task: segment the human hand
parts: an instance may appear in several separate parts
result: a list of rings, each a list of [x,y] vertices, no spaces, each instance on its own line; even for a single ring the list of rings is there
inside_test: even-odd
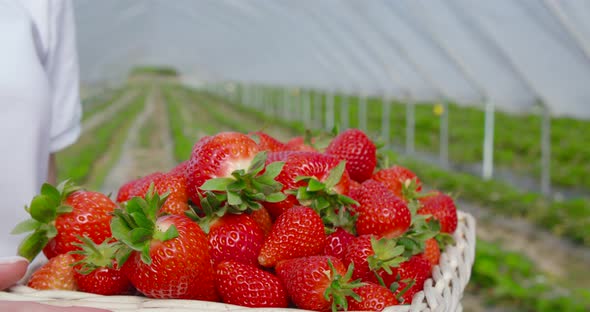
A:
[[[108,310],[84,307],[61,307],[42,304],[34,302],[20,301],[10,301],[0,300],[0,311],[31,312],[56,312],[60,311],[73,312],[107,312]],[[29,263],[25,258],[19,257],[11,257],[9,258],[0,258],[0,290],[4,290],[14,285],[25,275]]]

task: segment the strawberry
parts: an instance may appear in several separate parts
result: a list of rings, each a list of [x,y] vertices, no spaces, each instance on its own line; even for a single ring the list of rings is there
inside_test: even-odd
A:
[[[268,153],[267,158],[267,162],[266,160],[267,165],[273,162],[281,161],[283,162],[287,160],[287,159],[291,154],[298,153],[298,151],[278,151],[276,152],[272,152]]]
[[[214,266],[218,263],[225,260],[232,260],[254,266],[258,264],[257,258],[262,246],[264,239],[264,233],[250,215],[246,214],[227,214],[222,217],[214,220],[208,225],[209,229],[205,229],[206,227],[200,226],[206,231],[209,244],[209,251]]]
[[[457,213],[457,209],[453,200],[450,196],[440,192],[436,192],[432,195],[423,197],[418,200],[422,203],[422,207],[418,210],[418,214],[425,215],[431,215],[434,219],[439,221],[441,226],[440,231],[444,233],[454,233],[457,227],[458,218]]]
[[[277,152],[286,150],[286,145],[275,138],[261,131],[253,132],[247,135],[257,142],[258,148],[261,151]]]
[[[145,198],[135,197],[125,203],[123,207],[115,210],[111,225],[114,238],[126,245],[117,252],[117,261],[124,273],[138,291],[149,297],[171,299],[171,298],[207,300],[214,301],[218,299],[214,284],[214,273],[208,249],[208,242],[206,236],[197,223],[183,215],[158,215],[162,205],[166,201],[166,197],[160,197],[151,186]]]
[[[283,185],[282,191],[289,194],[285,200],[273,203],[265,203],[264,205],[272,216],[276,218],[285,211],[298,204],[306,206],[312,206],[321,210],[331,205],[335,207],[340,206],[340,203],[349,203],[342,195],[348,194],[350,179],[347,172],[342,168],[337,168],[340,164],[339,160],[332,156],[315,152],[294,152],[288,156],[280,173],[275,179]],[[312,179],[315,180],[312,189],[308,187]],[[322,202],[321,207],[317,207],[320,201]]]
[[[188,165],[187,176],[188,194],[193,203],[200,204],[200,198],[203,193],[200,187],[208,180],[212,178],[228,177],[232,177],[232,173],[237,170],[245,170],[250,166],[255,156],[259,151],[257,143],[246,135],[236,132],[222,132],[215,135],[198,141],[193,148],[190,160]]]
[[[422,255],[425,259],[427,259],[432,266],[438,265],[440,259],[441,253],[437,240],[433,238],[431,238],[425,241],[425,249]]]
[[[277,218],[268,236],[264,242],[257,260],[262,266],[269,267],[273,267],[278,261],[300,257],[320,254],[324,250],[325,241],[324,226],[320,217],[313,209],[307,207],[297,206],[288,210]]]
[[[346,169],[352,179],[358,182],[363,182],[371,177],[376,166],[377,161],[376,152],[376,146],[364,132],[358,129],[347,129],[336,136],[329,144],[325,152],[327,154],[333,155],[342,160],[346,160]]]
[[[73,265],[76,261],[74,256],[66,253],[57,255],[51,259],[33,273],[27,285],[32,288],[40,290],[77,290],[76,279],[75,281]]]
[[[71,252],[78,260],[75,264],[75,279],[80,291],[104,295],[122,295],[130,293],[132,286],[130,282],[117,265],[115,259],[115,254],[121,245],[108,239],[98,245],[86,237],[81,237],[82,244],[76,244],[82,249]]]
[[[336,231],[327,236],[326,241],[324,249],[324,254],[328,256],[332,256],[341,260],[343,260],[346,251],[349,244],[355,237],[354,235],[341,228],[337,228]]]
[[[124,185],[120,187],[117,196],[116,201],[120,203],[124,202],[130,199],[135,196],[143,196],[146,194],[138,195],[141,189],[145,188],[145,192],[151,183],[160,179],[164,174],[160,172],[155,172],[150,174],[125,183]]]
[[[360,204],[356,209],[358,213],[358,218],[356,222],[356,230],[358,235],[373,234],[379,237],[396,237],[401,235],[407,231],[411,223],[411,213],[406,203],[400,199],[379,182],[370,179],[362,183],[361,191],[353,196]]]
[[[392,273],[390,274],[384,270],[381,270],[377,272],[384,285],[393,291],[398,301],[404,304],[410,304],[414,295],[423,289],[424,283],[432,274],[432,266],[424,257],[417,255],[401,263],[400,263],[398,267],[392,269]]]
[[[263,232],[265,237],[269,234],[273,223],[272,218],[268,211],[263,207],[260,208],[260,209],[252,211],[250,215],[253,219],[258,225]]]
[[[224,132],[196,143],[193,150],[188,169],[188,191],[190,198],[196,205],[201,206],[203,198],[210,197],[211,193],[215,195],[215,200],[221,202],[225,209],[235,213],[260,209],[263,202],[275,202],[282,201],[286,196],[280,192],[282,185],[274,180],[279,173],[284,163],[276,162],[266,165],[266,151],[258,153],[258,147],[254,141],[246,135],[235,132]]]
[[[346,265],[354,264],[354,269],[352,277],[354,279],[361,279],[366,280],[370,273],[372,272],[367,259],[371,256],[375,254],[371,244],[372,239],[374,239],[374,235],[361,235],[354,238],[348,245],[343,257],[344,261]]]
[[[286,142],[285,146],[286,150],[291,151],[302,151],[313,152],[317,152],[317,151],[311,144],[307,143],[305,138],[302,136],[296,136],[298,137],[293,137],[293,138]]]
[[[234,261],[229,260],[219,263],[216,268],[215,273],[216,288],[224,303],[239,305],[249,307],[279,307],[286,308],[288,305],[288,295],[280,279],[271,273],[258,268]]]
[[[347,270],[342,262],[337,258],[326,256],[310,256],[292,259],[279,262],[276,267],[277,276],[282,280],[293,302],[298,308],[319,311],[326,311],[331,308],[334,312],[338,309],[347,309],[347,297],[352,297],[360,301],[359,297],[353,290],[363,285],[357,281],[351,281],[352,267]]]
[[[369,283],[354,290],[360,298],[360,302],[349,297],[348,300],[348,309],[352,311],[381,311],[387,307],[397,305],[398,302],[394,294],[387,288],[377,284],[372,283]]]
[[[398,165],[395,165],[389,168],[382,169],[374,173],[371,179],[379,182],[384,185],[397,196],[403,199],[407,202],[415,197],[417,193],[421,191],[422,187],[422,183],[419,179],[413,172],[406,168]]]
[[[188,199],[186,187],[186,179],[184,176],[177,173],[163,173],[157,172],[128,183],[122,187],[124,192],[119,191],[117,198],[118,202],[124,202],[135,196],[144,197],[152,183],[155,185],[155,189],[159,194],[170,193],[166,201],[162,208],[162,212],[173,214],[183,214],[188,208]],[[133,185],[131,189],[127,190],[129,184]]]
[[[41,194],[35,196],[27,210],[31,215],[32,219],[24,221],[17,225],[12,232],[16,234],[33,231],[22,243],[19,248],[18,254],[32,261],[41,250],[49,258],[78,249],[79,248],[71,243],[79,242],[78,237],[87,236],[96,243],[100,243],[111,236],[110,224],[111,214],[117,206],[110,198],[101,193],[82,190],[69,181],[65,181],[56,187],[46,183],[41,187]]]
[[[179,176],[186,177],[188,168],[189,162],[190,161],[186,160],[177,165],[171,170],[170,169],[169,174],[171,174],[175,176]]]

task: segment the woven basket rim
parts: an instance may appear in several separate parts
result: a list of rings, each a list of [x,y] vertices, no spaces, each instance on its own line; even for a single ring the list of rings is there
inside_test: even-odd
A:
[[[458,210],[458,226],[454,234],[455,244],[450,246],[441,254],[440,263],[433,268],[433,276],[426,281],[423,290],[414,295],[411,305],[400,305],[388,307],[383,311],[390,312],[462,311],[460,302],[465,288],[469,280],[475,255],[475,219],[468,213]],[[0,291],[0,300],[17,301],[29,301],[59,306],[83,306],[107,309],[113,311],[127,312],[132,311],[228,311],[308,311],[294,308],[251,308],[223,303],[194,300],[168,299],[156,299],[139,296],[106,296],[76,291],[50,290],[39,291],[23,285],[17,285],[5,291]]]

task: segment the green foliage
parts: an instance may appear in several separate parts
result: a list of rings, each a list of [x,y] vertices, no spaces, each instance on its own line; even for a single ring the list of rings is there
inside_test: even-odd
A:
[[[129,88],[118,88],[120,89],[113,90],[109,92],[106,92],[100,95],[87,100],[83,101],[83,108],[82,121],[86,121],[91,117],[105,110],[111,105],[122,97],[125,93],[129,91]]]
[[[133,68],[130,72],[130,76],[146,76],[144,75],[152,76],[175,77],[179,75],[178,71],[174,68],[166,66],[149,66],[140,66]]]
[[[121,135],[126,128],[131,124],[130,120],[134,118],[144,105],[145,95],[136,98],[129,104],[125,106],[111,118],[93,131],[88,133],[83,133],[77,142],[69,147],[57,153],[56,158],[58,170],[58,181],[70,179],[77,184],[83,185],[88,182],[88,179],[93,168],[101,157],[113,146],[114,141],[123,141],[125,136]]]
[[[531,260],[519,253],[503,251],[498,244],[477,240],[476,256],[469,287],[475,291],[484,294],[489,304],[506,304],[518,307],[518,311],[536,311],[540,312],[559,311],[588,311],[590,307],[590,297],[588,293],[590,289],[574,290],[562,289],[551,283],[549,279],[536,269],[534,264]]]

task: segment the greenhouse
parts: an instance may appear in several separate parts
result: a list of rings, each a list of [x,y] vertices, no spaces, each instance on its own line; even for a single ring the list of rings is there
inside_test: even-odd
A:
[[[399,305],[384,304],[385,311],[590,311],[590,158],[590,87],[590,2],[581,0],[496,1],[326,0],[215,0],[127,0],[74,0],[72,6],[78,62],[82,110],[80,135],[76,142],[56,153],[57,181],[68,180],[106,195],[119,204],[124,185],[155,173],[172,172],[185,163],[193,171],[199,162],[195,155],[206,152],[203,146],[224,132],[251,136],[260,147],[260,133],[265,133],[286,147],[300,139],[297,149],[330,154],[333,137],[357,128],[376,145],[376,168],[370,172],[371,182],[380,168],[403,167],[414,173],[418,180],[404,181],[402,197],[412,215],[410,232],[419,226],[412,203],[426,204],[422,197],[435,190],[450,195],[459,213],[459,230],[465,230],[464,240],[455,232],[455,244],[443,253],[423,291],[406,300],[376,273],[384,287],[392,290]],[[203,210],[185,214],[205,214],[205,188],[225,203],[224,210],[251,205],[254,197],[237,198],[235,189],[260,183],[247,174],[265,176],[252,165],[224,178],[250,181],[228,187],[228,195],[220,196],[220,181],[196,185],[198,195],[188,195],[182,207],[198,206]],[[332,197],[338,185],[333,175],[282,195],[296,196],[300,206],[335,205],[333,199],[314,201],[309,194],[323,190]],[[235,308],[217,283],[218,301],[195,297],[200,303],[183,307],[203,311]],[[135,305],[120,302],[98,305],[83,297],[75,303],[117,311],[150,310],[145,300]],[[345,174],[355,181],[346,194],[364,206],[364,198],[351,190],[356,182],[363,191],[367,180],[355,180],[347,159]],[[290,308],[317,309],[300,304],[289,283],[284,282]],[[446,264],[460,262],[447,286],[438,282],[448,273]],[[270,267],[258,257],[264,271],[282,277],[282,264]],[[269,210],[275,226],[283,215]],[[184,174],[189,189],[197,179]],[[358,208],[355,223],[363,218],[364,208]],[[154,303],[153,308],[173,308],[167,303]],[[285,166],[299,156],[284,156]],[[471,242],[468,231],[475,231],[477,239]],[[13,300],[10,290],[0,297]],[[141,296],[153,297],[136,286]],[[421,181],[422,190],[410,188]],[[311,178],[302,174],[297,183]],[[406,285],[398,278],[396,287]]]

